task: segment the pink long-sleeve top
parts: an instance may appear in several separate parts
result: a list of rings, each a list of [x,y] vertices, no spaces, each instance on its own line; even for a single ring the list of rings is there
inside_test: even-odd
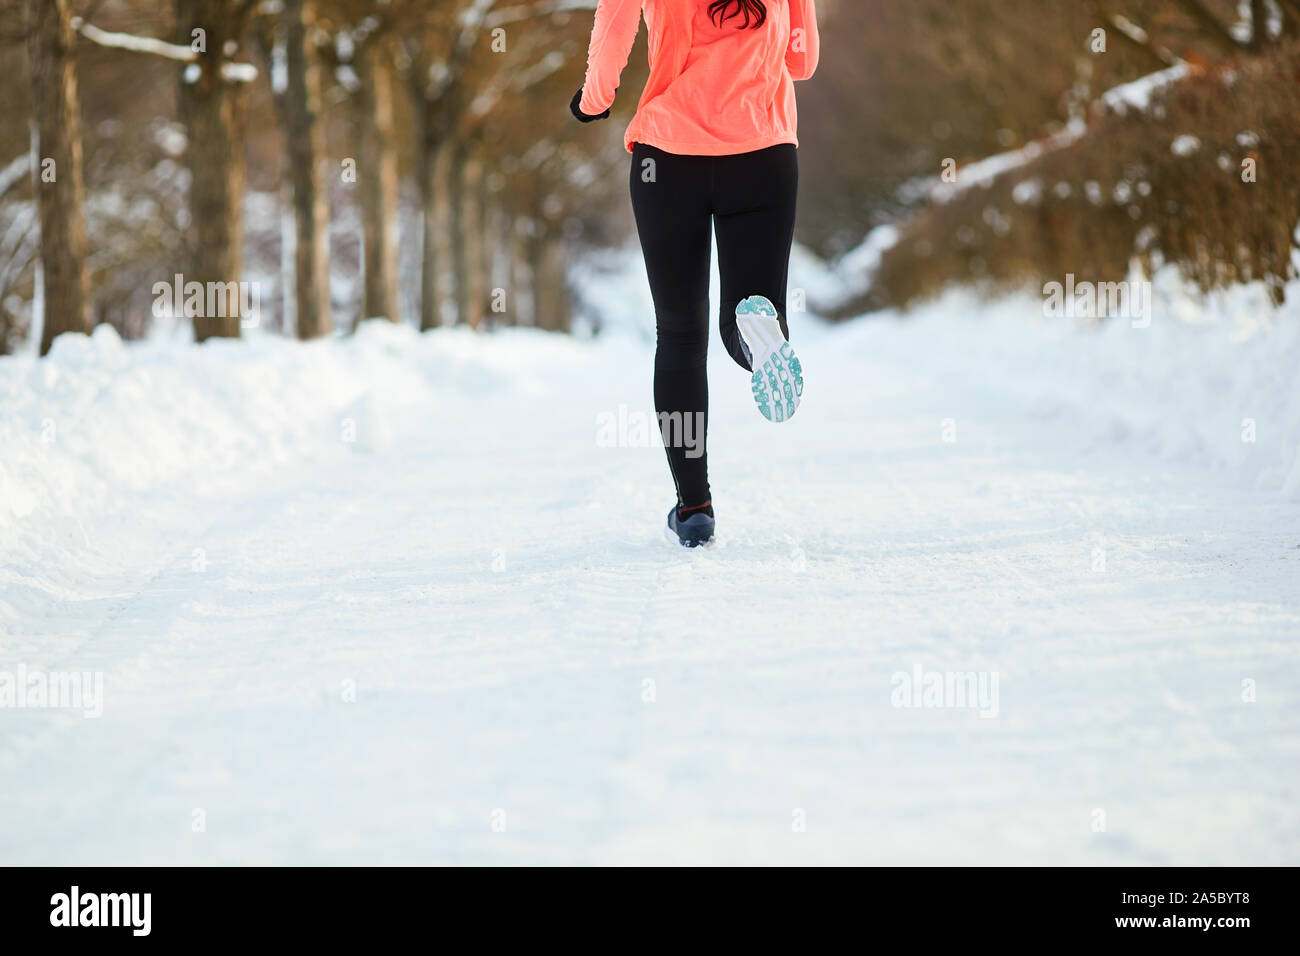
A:
[[[744,15],[727,19],[719,26],[709,15],[710,0],[599,0],[589,50],[588,67],[579,108],[594,116],[611,107],[644,13],[649,33],[650,75],[624,139],[629,150],[638,142],[683,155],[733,155],[783,143],[798,144],[796,100],[793,81],[811,78],[818,64],[819,41],[814,0],[765,0],[767,17],[763,27],[743,29]]]

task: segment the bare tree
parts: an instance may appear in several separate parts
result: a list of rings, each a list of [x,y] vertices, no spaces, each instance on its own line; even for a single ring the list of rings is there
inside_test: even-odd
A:
[[[322,164],[326,153],[324,128],[321,119],[321,80],[319,62],[309,38],[316,22],[312,0],[285,0],[282,15],[287,86],[277,101],[282,116],[296,228],[295,269],[296,332],[299,339],[310,339],[329,334],[332,330],[329,290],[328,205],[323,183]]]
[[[397,254],[398,159],[394,112],[394,78],[388,45],[380,40],[358,46],[355,65],[360,84],[358,95],[354,97],[354,122],[359,144],[358,170],[363,230],[364,266],[363,317],[385,317],[395,322],[402,320],[398,297]]]
[[[10,354],[26,338],[28,327],[21,303],[31,297],[33,266],[39,255],[38,217],[25,202],[6,206],[5,201],[11,193],[17,193],[23,183],[31,180],[28,154],[21,154],[0,169],[0,355]],[[14,301],[18,302],[17,307],[10,304]]]
[[[228,58],[237,48],[253,0],[176,0],[177,17],[182,41],[195,53],[195,62],[183,72],[180,88],[181,111],[189,137],[188,162],[191,173],[190,208],[193,233],[190,279],[211,286],[229,287],[240,280],[242,271],[243,209],[246,167],[243,149],[246,94],[241,81],[228,69]],[[211,337],[239,337],[240,315],[203,315],[194,317],[195,339],[201,342]]]
[[[425,239],[423,247],[421,328],[432,328],[440,323],[439,208],[448,209],[446,226],[457,319],[477,326],[485,316],[489,249],[515,249],[515,243],[494,244],[485,223],[492,218],[489,184],[502,150],[483,148],[489,125],[500,131],[507,105],[544,86],[567,66],[577,66],[585,52],[589,19],[573,15],[596,7],[595,0],[543,0],[509,3],[496,0],[458,0],[435,12],[432,28],[406,42],[411,65],[407,82],[418,123],[417,164],[421,182]],[[542,228],[543,219],[534,217],[530,259],[534,281],[563,277],[566,263],[561,231]],[[549,290],[533,299],[547,302],[547,320],[567,326],[567,297],[562,290]],[[549,135],[539,144],[529,122],[526,148],[545,145]],[[563,109],[556,109],[553,128],[565,125]],[[516,173],[535,176],[536,167],[520,166]],[[511,30],[522,23],[527,29]]]
[[[461,178],[465,156],[447,153],[450,139],[471,97],[464,76],[483,31],[485,18],[496,0],[459,0],[429,11],[428,29],[407,39],[407,51],[411,64],[407,82],[417,123],[417,167],[420,185],[424,240],[422,248],[421,330],[430,329],[441,325],[441,299],[438,225],[443,204],[450,202],[452,228],[455,232],[457,220],[463,222],[464,207],[454,185]],[[438,192],[451,179],[450,200],[444,199]],[[458,301],[464,295],[457,282]],[[454,239],[452,244],[454,258],[464,253],[456,253]],[[444,179],[444,166],[450,175]]]
[[[429,16],[428,4],[405,0],[317,0],[334,24],[333,46],[321,45],[319,52],[328,60],[347,93],[350,133],[356,148],[356,180],[360,210],[363,283],[362,318],[384,317],[399,323],[402,319],[398,284],[399,134],[395,101],[396,75],[395,58],[402,51],[394,36],[418,30]]]
[[[44,300],[44,317],[40,353],[47,354],[55,337],[64,332],[87,332],[91,329],[86,261],[87,247],[78,90],[73,54],[75,42],[67,0],[27,0],[28,51],[40,162],[33,169],[40,213]]]

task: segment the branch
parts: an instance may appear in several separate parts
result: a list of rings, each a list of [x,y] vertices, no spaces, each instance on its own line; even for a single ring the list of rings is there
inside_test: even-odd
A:
[[[31,159],[29,152],[19,155],[4,167],[0,167],[0,200],[12,189],[26,178]]]
[[[1251,38],[1249,42],[1250,48],[1256,52],[1262,50],[1268,38],[1268,31],[1267,27],[1268,15],[1265,0],[1251,0]]]
[[[190,47],[147,37],[142,37],[129,34],[104,31],[79,18],[74,18],[72,22],[73,29],[86,39],[102,47],[125,50],[157,56],[179,62],[190,63],[197,61],[197,55]]]
[[[20,210],[11,222],[4,236],[0,238],[0,297],[14,284],[32,262],[37,258],[36,251],[38,232],[38,218],[30,207],[25,210]]]
[[[106,0],[90,0],[85,4],[85,8],[79,14],[80,18],[84,20],[89,20],[95,17]]]
[[[233,12],[232,16],[236,22],[241,23],[248,17],[261,2],[261,0],[244,0]]]
[[[553,0],[545,5],[522,4],[492,11],[485,19],[485,25],[492,29],[510,23],[536,19],[543,16],[550,16],[582,10],[594,10],[597,6],[597,0]]]
[[[1230,53],[1240,52],[1244,47],[1222,23],[1219,19],[1206,8],[1201,0],[1179,0],[1179,5],[1202,29],[1207,38],[1213,41],[1220,49]]]
[[[154,56],[173,61],[188,64],[187,79],[190,71],[198,69],[198,55],[191,47],[147,37],[104,31],[76,17],[72,23],[73,28],[83,37],[98,46]],[[256,66],[250,63],[234,62],[222,62],[220,75],[228,82],[246,83],[255,81],[259,74]]]
[[[1276,0],[1283,13],[1283,35],[1292,36],[1300,32],[1300,3],[1295,0]]]
[[[474,0],[472,7],[462,14],[462,28],[447,64],[449,76],[456,77],[460,75],[472,53],[479,37],[486,24],[487,17],[491,14],[497,0]]]
[[[1154,42],[1146,31],[1134,22],[1119,14],[1103,13],[1103,17],[1110,23],[1124,40],[1151,57],[1155,61],[1166,67],[1177,65],[1181,60],[1165,47]]]
[[[566,57],[557,51],[553,50],[548,52],[532,66],[513,71],[502,71],[471,101],[468,111],[474,119],[476,126],[484,121],[486,117],[505,97],[507,93],[519,94],[543,82],[565,65]]]

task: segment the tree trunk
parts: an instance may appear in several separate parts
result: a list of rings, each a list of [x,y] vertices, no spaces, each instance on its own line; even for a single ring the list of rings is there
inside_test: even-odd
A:
[[[510,244],[510,218],[500,199],[500,195],[489,195],[485,190],[486,206],[484,235],[490,288],[489,292],[487,320],[494,327],[514,324],[515,305],[511,280],[512,260],[512,250]]]
[[[296,294],[294,289],[296,253],[296,220],[293,207],[293,195],[292,180],[287,152],[281,155],[280,184],[278,194],[278,212],[280,245],[279,268],[279,281],[281,293],[281,307],[278,321],[274,330],[284,334],[291,334],[297,326]]]
[[[535,321],[536,327],[549,331],[570,331],[570,305],[565,266],[565,251],[563,241],[545,224],[539,224],[539,231],[532,237],[530,253]]]
[[[466,243],[466,194],[468,187],[468,153],[462,146],[451,150],[449,165],[449,187],[450,209],[449,226],[455,311],[454,325],[467,322],[469,303],[469,258]]]
[[[441,326],[443,238],[444,232],[442,227],[445,193],[446,149],[436,120],[417,83],[412,103],[420,126],[418,133],[418,172],[421,202],[422,227],[420,315],[420,330],[425,331]]]
[[[361,83],[360,94],[353,99],[357,112],[356,122],[360,154],[358,171],[363,229],[364,266],[364,289],[363,318],[384,317],[400,323],[397,269],[397,211],[398,167],[395,147],[392,73],[381,50],[363,46],[355,63]]]
[[[441,323],[440,306],[441,293],[439,280],[437,192],[438,164],[437,152],[429,146],[421,145],[419,175],[422,224],[420,323],[421,332],[438,327]]]
[[[465,300],[459,320],[478,330],[481,326],[486,312],[490,290],[490,260],[487,255],[486,220],[486,181],[484,163],[479,156],[471,154],[466,163],[465,172],[465,187],[459,198],[463,204],[463,241],[465,249]]]
[[[245,179],[243,146],[245,94],[240,85],[227,82],[221,74],[224,44],[237,38],[231,34],[233,15],[229,0],[176,0],[183,44],[192,45],[195,30],[202,30],[204,50],[198,53],[199,74],[192,82],[183,77],[179,96],[188,134],[188,160],[191,176],[189,209],[192,225],[192,260],[187,280],[202,283],[205,288],[237,288],[242,270],[243,215],[242,208]],[[241,329],[238,309],[218,308],[210,316],[206,308],[193,318],[195,337],[198,342],[214,337],[238,337]],[[228,296],[217,296],[223,306]]]
[[[44,320],[40,348],[41,355],[47,354],[54,338],[64,332],[90,332],[91,323],[88,305],[87,240],[83,208],[84,193],[78,88],[72,53],[75,39],[71,26],[67,0],[27,0],[28,50],[40,155],[37,167],[33,171],[41,225],[41,255],[43,267]]]
[[[326,151],[324,127],[321,122],[321,83],[319,63],[308,38],[314,27],[314,4],[309,0],[285,0],[283,19],[285,34],[287,84],[283,99],[286,142],[292,180],[294,213],[296,226],[295,287],[298,338],[305,340],[328,335],[333,329],[329,291],[328,209],[322,167]]]
[[[508,263],[507,286],[509,301],[507,324],[512,325],[532,324],[530,307],[527,300],[527,271],[525,238],[513,209],[508,209],[505,216],[505,245]]]
[[[453,152],[450,164],[450,240],[457,322],[477,328],[482,320],[487,295],[482,233],[483,227],[480,191],[482,187],[482,162],[472,154],[469,147],[462,146]]]

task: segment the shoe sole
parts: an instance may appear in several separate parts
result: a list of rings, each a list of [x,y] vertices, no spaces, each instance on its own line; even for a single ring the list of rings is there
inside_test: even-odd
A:
[[[714,539],[713,534],[706,538],[698,539],[690,539],[682,540],[678,536],[671,528],[665,527],[664,532],[665,540],[672,544],[680,547],[689,548],[707,547],[712,546]]]
[[[782,422],[792,418],[800,403],[804,386],[801,364],[793,349],[782,334],[775,307],[764,296],[753,296],[739,303],[736,310],[737,326],[750,352],[753,371],[751,385],[754,400],[760,413],[769,421]]]

